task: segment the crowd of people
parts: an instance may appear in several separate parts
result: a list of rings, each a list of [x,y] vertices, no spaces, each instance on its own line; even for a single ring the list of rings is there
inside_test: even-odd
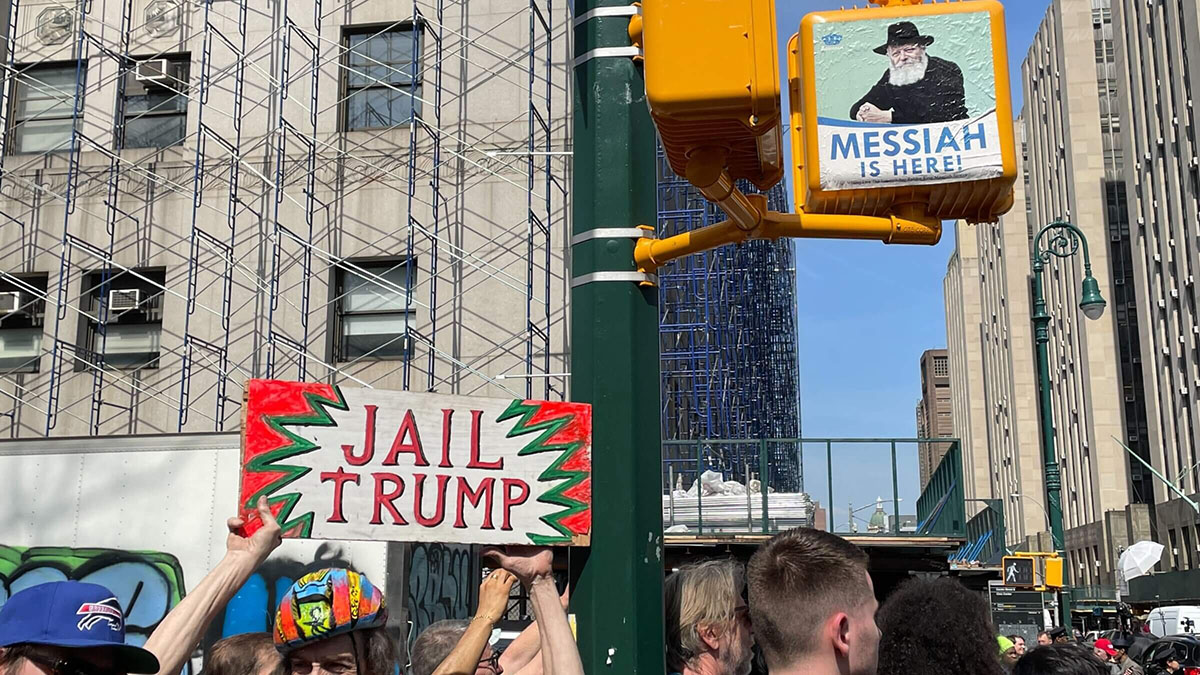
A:
[[[732,559],[714,559],[687,565],[668,576],[665,583],[665,659],[669,675],[748,675],[755,666],[774,675],[1144,675],[1129,657],[1127,640],[1099,640],[1089,648],[1070,640],[1062,628],[1037,635],[1037,646],[1027,650],[1022,636],[995,634],[984,599],[951,578],[909,580],[878,604],[865,553],[838,535],[799,527],[782,533],[763,544],[746,565]],[[0,675],[178,675],[211,622],[281,541],[280,528],[263,499],[257,507],[263,526],[250,536],[242,536],[242,520],[230,519],[226,556],[162,621],[142,647],[125,644],[125,616],[113,593],[100,585],[71,581],[44,583],[14,593],[0,609]],[[494,569],[480,585],[477,610],[470,620],[436,622],[418,635],[408,655],[408,675],[583,675],[583,667],[566,612],[569,594],[559,593],[552,575],[552,551],[535,547],[488,548],[483,554]],[[406,672],[397,642],[387,627],[388,607],[382,591],[361,574],[347,569],[323,569],[299,578],[280,598],[271,633],[249,633],[221,639],[205,655],[202,675],[395,675]],[[516,582],[525,585],[536,620],[501,652],[493,650],[492,637]],[[1164,664],[1166,673],[1178,668],[1178,661]]]

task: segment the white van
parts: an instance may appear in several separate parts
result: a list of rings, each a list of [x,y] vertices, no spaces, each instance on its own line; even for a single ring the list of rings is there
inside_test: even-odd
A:
[[[1200,635],[1200,606],[1177,605],[1155,608],[1150,611],[1147,621],[1151,634],[1160,637],[1188,633]]]

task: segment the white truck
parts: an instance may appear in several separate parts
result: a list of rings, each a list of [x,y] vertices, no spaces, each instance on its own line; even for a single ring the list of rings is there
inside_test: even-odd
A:
[[[0,606],[16,591],[41,582],[64,579],[88,580],[110,587],[126,609],[130,643],[142,644],[173,605],[209,571],[225,552],[226,521],[237,509],[241,441],[236,433],[49,439],[0,440],[0,475],[5,499],[0,499]],[[475,604],[480,574],[478,559],[467,546],[287,540],[238,594],[210,630],[205,645],[228,634],[267,629],[278,596],[302,573],[328,566],[353,567],[385,590],[390,608],[389,624],[409,643],[422,628],[443,618],[468,618]]]

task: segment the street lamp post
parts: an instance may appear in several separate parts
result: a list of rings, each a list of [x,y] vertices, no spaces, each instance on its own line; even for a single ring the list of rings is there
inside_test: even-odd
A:
[[[1066,259],[1074,255],[1082,246],[1084,262],[1084,275],[1080,308],[1087,319],[1096,320],[1102,315],[1106,304],[1100,293],[1098,283],[1092,274],[1086,237],[1079,228],[1065,221],[1055,221],[1042,228],[1033,241],[1032,267],[1034,274],[1034,310],[1032,318],[1035,329],[1036,352],[1042,432],[1042,444],[1046,497],[1046,509],[1055,551],[1065,560],[1060,470],[1056,456],[1052,408],[1048,350],[1050,316],[1047,312],[1043,287],[1043,268],[1054,257]],[[1070,603],[1068,595],[1060,589],[1059,603],[1065,626],[1070,626]]]

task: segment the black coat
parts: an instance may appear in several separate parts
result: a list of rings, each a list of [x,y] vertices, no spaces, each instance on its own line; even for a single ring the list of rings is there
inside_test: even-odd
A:
[[[964,81],[962,71],[955,63],[936,57],[929,57],[925,76],[913,84],[902,86],[893,86],[889,80],[889,72],[885,71],[882,77],[865,96],[851,107],[849,115],[850,120],[856,120],[859,109],[863,104],[869,102],[882,110],[893,110],[892,124],[922,124],[966,119],[968,115],[965,102]]]

